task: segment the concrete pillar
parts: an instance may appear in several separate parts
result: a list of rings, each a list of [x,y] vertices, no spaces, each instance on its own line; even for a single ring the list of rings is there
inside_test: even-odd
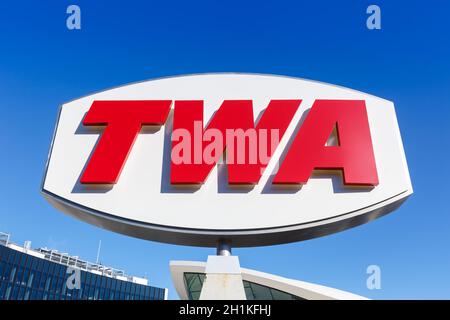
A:
[[[208,258],[205,271],[206,275],[200,296],[200,300],[246,300],[246,297],[243,284],[238,256],[208,256]]]

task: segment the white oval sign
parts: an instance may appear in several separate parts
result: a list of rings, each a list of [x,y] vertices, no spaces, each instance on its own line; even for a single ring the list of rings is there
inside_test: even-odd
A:
[[[393,103],[364,93],[328,84],[283,76],[226,73],[179,76],[142,82],[104,91],[69,102],[61,106],[42,186],[43,195],[57,208],[73,216],[106,229],[150,240],[187,245],[214,246],[218,240],[230,241],[232,246],[256,246],[304,240],[332,233],[367,222],[395,209],[413,192]]]

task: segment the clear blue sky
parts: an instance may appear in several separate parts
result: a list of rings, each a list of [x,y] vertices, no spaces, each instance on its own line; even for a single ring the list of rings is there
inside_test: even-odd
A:
[[[214,254],[214,249],[184,247],[144,241],[109,232],[68,217],[50,206],[39,193],[40,184],[57,113],[58,106],[62,103],[93,92],[136,81],[177,74],[228,71],[282,74],[316,80],[349,87],[394,101],[398,117],[415,193],[398,211],[368,224],[329,236],[304,242],[277,246],[234,250],[239,255],[241,266],[331,286],[374,298],[450,298],[450,229],[449,188],[450,52],[449,1],[375,1],[382,11],[382,30],[370,31],[366,27],[368,1],[281,1],[81,1],[18,1],[0,2],[0,178],[0,230],[12,233],[14,241],[32,240],[34,246],[48,246],[95,261],[98,240],[102,240],[101,262],[137,275],[148,275],[152,284],[169,288],[171,298],[176,298],[167,265],[171,259],[205,260],[208,254]],[[66,7],[71,4],[79,4],[82,15],[82,30],[70,32],[66,27]],[[366,289],[366,266],[378,264],[382,271],[382,290]]]

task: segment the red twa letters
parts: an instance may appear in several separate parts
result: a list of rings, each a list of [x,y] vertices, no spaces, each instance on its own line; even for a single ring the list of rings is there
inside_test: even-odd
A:
[[[171,184],[197,184],[204,183],[209,173],[219,160],[225,149],[227,150],[228,183],[233,184],[257,184],[267,163],[260,156],[260,149],[266,147],[269,160],[278,144],[278,138],[274,146],[271,142],[273,133],[278,133],[280,140],[299,107],[301,100],[272,100],[262,115],[255,128],[252,100],[226,100],[213,116],[207,128],[203,131],[203,101],[175,101],[173,130],[186,129],[190,137],[194,137],[194,143],[190,143],[191,155],[200,156],[198,161],[193,160],[178,164],[174,161],[174,154],[172,154],[171,173]],[[196,138],[194,127],[197,122],[200,128],[200,134],[203,138],[206,134],[216,132],[215,139],[221,139],[215,143],[219,146],[209,162],[205,154],[206,149],[210,144],[202,138]],[[177,142],[173,142],[173,148],[177,147]],[[242,154],[242,162],[237,158]]]
[[[373,186],[378,184],[378,179],[366,109],[364,101],[316,100],[294,140],[288,153],[274,179],[274,184],[303,184],[307,182],[314,169],[337,169],[343,171],[345,185],[364,185]],[[336,125],[339,146],[325,146],[326,142]]]
[[[195,101],[175,101],[172,139],[171,184],[200,184],[205,182],[212,169],[225,154],[228,171],[228,183],[233,184],[257,184],[263,172],[300,105],[301,100],[271,100],[256,125],[251,100],[225,100],[205,127],[203,123],[203,100]],[[339,170],[343,172],[344,184],[374,186],[378,184],[378,179],[365,103],[361,100],[316,100],[293,141],[273,180],[273,184],[306,184],[314,169]],[[150,100],[148,101],[95,101],[83,120],[84,126],[106,126],[102,135],[80,179],[81,184],[116,184],[126,159],[139,132],[144,125],[165,125],[172,101],[168,100]],[[338,135],[338,145],[327,147],[326,142],[335,127]]]
[[[88,126],[106,126],[104,131],[92,155],[80,180],[81,184],[115,184],[126,161],[128,155],[137,136],[143,125],[163,125],[167,118],[171,104],[171,100],[166,101],[95,101],[86,115],[83,121],[83,125]]]

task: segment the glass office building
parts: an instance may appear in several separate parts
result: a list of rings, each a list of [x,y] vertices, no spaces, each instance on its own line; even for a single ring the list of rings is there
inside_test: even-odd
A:
[[[82,260],[77,257],[44,248],[36,249],[30,249],[30,245],[27,241],[23,247],[9,242],[9,235],[0,233],[0,300],[160,300],[167,299],[167,289],[153,287],[148,285],[147,279],[125,275],[123,271]]]

